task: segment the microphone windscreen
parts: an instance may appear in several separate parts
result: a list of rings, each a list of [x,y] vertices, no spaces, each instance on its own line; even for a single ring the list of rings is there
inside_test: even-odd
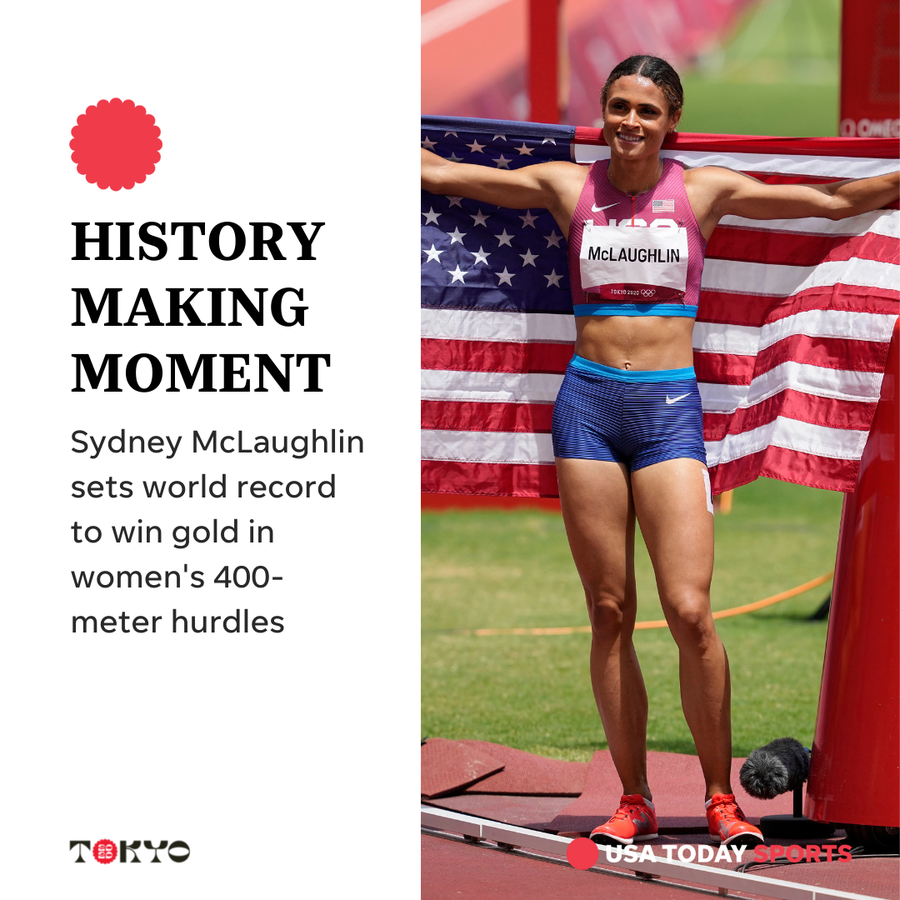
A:
[[[792,738],[782,738],[752,752],[743,765],[740,771],[740,782],[745,791],[752,796],[761,799],[771,799],[780,794],[793,790],[805,781],[809,772],[809,754],[800,742]]]

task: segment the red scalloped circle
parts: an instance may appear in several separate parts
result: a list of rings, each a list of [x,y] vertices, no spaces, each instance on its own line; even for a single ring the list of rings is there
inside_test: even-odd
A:
[[[155,126],[155,119],[141,106],[136,106],[133,101],[115,98],[108,101],[103,99],[79,116],[71,132],[73,137],[69,145],[72,151],[71,159],[76,163],[78,172],[85,176],[86,180],[102,189],[132,189],[135,184],[143,183],[148,175],[152,174],[161,157],[159,151],[162,146],[159,127]]]
[[[100,839],[93,846],[92,853],[96,861],[104,865],[112,863],[116,858],[118,854],[118,849],[115,843],[108,839]]]

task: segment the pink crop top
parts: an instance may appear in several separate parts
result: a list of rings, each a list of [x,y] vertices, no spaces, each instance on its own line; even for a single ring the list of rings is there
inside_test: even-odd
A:
[[[608,180],[609,159],[592,164],[571,222],[568,247],[574,312],[575,316],[608,315],[696,316],[706,243],[700,232],[685,190],[682,163],[665,158],[662,177],[653,189],[633,196],[617,189]]]

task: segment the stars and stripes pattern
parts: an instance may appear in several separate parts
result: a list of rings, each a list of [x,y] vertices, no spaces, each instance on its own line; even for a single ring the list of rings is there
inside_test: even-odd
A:
[[[836,222],[818,218],[770,221],[723,218],[708,246],[694,340],[695,362],[704,410],[704,434],[713,490],[718,493],[765,476],[826,489],[852,490],[880,391],[889,344],[900,306],[899,212],[887,209]],[[547,210],[508,210],[464,199],[422,193],[422,486],[425,491],[522,496],[557,496],[550,435],[552,405],[575,341],[565,241]],[[876,139],[792,139],[683,134],[667,141],[662,152],[690,166],[723,165],[771,182],[815,183],[880,174],[897,168],[893,141]],[[588,163],[609,154],[599,130],[481,120],[425,118],[421,143],[446,158],[509,169],[554,159]]]

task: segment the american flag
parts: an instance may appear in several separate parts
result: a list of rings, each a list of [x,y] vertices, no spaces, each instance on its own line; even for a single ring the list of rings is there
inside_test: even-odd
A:
[[[761,221],[724,217],[708,245],[694,340],[694,360],[704,408],[704,435],[714,493],[720,493],[764,476],[825,489],[852,491],[879,396],[892,332],[900,309],[900,212],[884,209],[836,222],[818,218]],[[507,210],[470,200],[422,193],[422,485],[423,491],[547,498],[558,495],[550,436],[552,406],[573,347],[574,333],[565,239],[547,210]],[[830,138],[800,139],[681,134],[668,138],[662,153],[689,166],[722,165],[773,183],[819,183],[878,174],[896,169],[896,143],[888,139]],[[557,158],[586,164],[610,154],[598,129],[486,120],[423,118],[422,145],[449,159],[509,169]]]

